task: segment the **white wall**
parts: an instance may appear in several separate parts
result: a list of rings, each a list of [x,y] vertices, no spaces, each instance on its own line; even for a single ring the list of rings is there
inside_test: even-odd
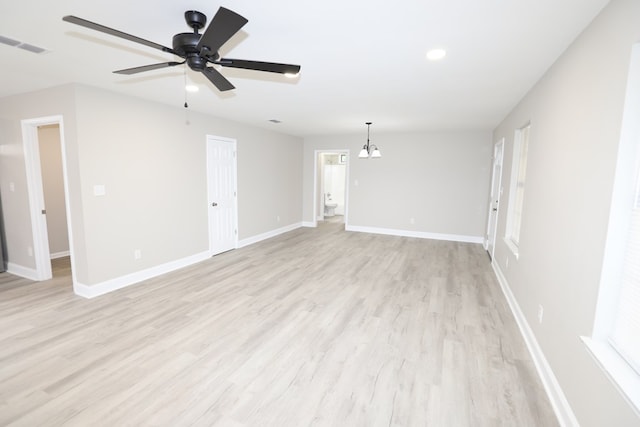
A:
[[[305,138],[304,161],[304,221],[313,221],[313,171],[314,151],[347,148],[351,150],[349,174],[348,226],[409,232],[430,233],[447,236],[481,239],[485,232],[492,148],[490,132],[466,132],[377,134],[372,132],[371,139],[382,151],[382,159],[358,159],[357,154],[367,136],[365,131],[362,135],[317,136]]]
[[[591,358],[579,337],[591,335],[596,306],[621,123],[625,89],[632,44],[640,40],[640,2],[633,0],[613,0],[494,131],[493,140],[506,139],[503,175],[504,195],[501,207],[506,208],[508,201],[514,131],[530,120],[531,126],[519,259],[514,256],[504,242],[507,209],[501,209],[494,261],[503,274],[574,412],[582,426],[623,426],[640,425],[640,420]],[[544,307],[543,323],[539,324],[537,318],[538,304]]]
[[[3,150],[1,178],[6,226],[12,229],[11,240],[8,235],[9,261],[34,266],[33,260],[23,255],[32,241],[20,127],[20,120],[58,114],[63,115],[70,191],[71,221],[74,240],[74,262],[77,282],[89,287],[205,252],[208,248],[208,236],[206,186],[206,134],[235,138],[238,146],[238,178],[239,238],[243,239],[283,227],[301,223],[302,139],[255,128],[210,116],[191,112],[187,124],[183,107],[166,106],[89,87],[75,85],[0,99]],[[93,195],[93,185],[105,185],[106,195],[99,197]],[[5,189],[10,181],[16,183],[16,191],[5,198]],[[133,254],[134,249],[141,249],[142,259],[135,260]]]

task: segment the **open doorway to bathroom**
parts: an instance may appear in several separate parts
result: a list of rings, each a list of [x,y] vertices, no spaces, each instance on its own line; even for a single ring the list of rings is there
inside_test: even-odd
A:
[[[349,154],[349,150],[327,150],[325,151],[316,151],[316,158],[315,163],[316,167],[315,206],[316,221],[324,221],[339,222],[345,224],[347,223],[348,202],[348,176]]]

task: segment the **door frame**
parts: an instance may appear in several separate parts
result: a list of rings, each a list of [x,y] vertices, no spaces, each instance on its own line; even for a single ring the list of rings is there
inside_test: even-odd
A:
[[[65,204],[72,275],[75,279],[74,260],[74,248],[72,234],[72,227],[67,166],[66,143],[64,136],[63,115],[56,115],[37,118],[21,120],[28,194],[29,198],[29,207],[33,240],[33,252],[36,266],[35,276],[29,278],[38,281],[52,279],[51,257],[48,239],[48,232],[45,210],[39,144],[38,127],[48,125],[58,125],[62,159],[61,157],[65,199]]]
[[[502,170],[504,155],[504,147],[505,139],[504,137],[494,144],[492,160],[491,173],[492,177],[491,179],[489,199],[487,225],[485,242],[484,246],[492,260],[494,259],[495,245],[498,233],[497,230],[498,218],[500,210],[500,200],[502,193],[502,180],[503,170]],[[493,239],[490,246],[489,233],[492,228],[493,230]],[[496,178],[496,166],[500,165],[500,172]],[[493,212],[493,200],[496,199],[496,210]],[[495,187],[498,193],[493,195]],[[498,159],[498,150],[500,154]],[[497,178],[497,184],[495,181]]]
[[[349,199],[349,183],[350,181],[349,176],[351,156],[349,149],[323,149],[321,150],[314,150],[314,180],[313,203],[313,219],[312,226],[317,228],[319,197],[320,192],[319,189],[320,183],[318,182],[319,166],[319,158],[320,154],[347,154],[346,160],[345,185],[345,212],[344,217],[345,229],[348,225]],[[319,204],[323,207],[323,202]]]
[[[233,203],[233,213],[235,230],[234,249],[238,247],[239,235],[238,212],[238,189],[237,166],[237,140],[232,138],[224,137],[213,135],[206,135],[206,171],[207,181],[206,198],[208,230],[209,256],[213,256],[217,254],[213,252],[213,248],[211,244],[213,231],[213,226],[209,212],[211,202],[209,199],[209,186],[213,176],[213,169],[209,162],[209,158],[210,142],[215,140],[220,142],[232,144],[234,154],[233,171],[233,183],[235,196]]]

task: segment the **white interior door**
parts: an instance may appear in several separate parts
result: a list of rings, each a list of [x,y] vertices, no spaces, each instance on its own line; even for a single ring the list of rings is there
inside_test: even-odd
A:
[[[237,211],[236,166],[236,140],[211,136],[207,136],[207,158],[209,241],[209,251],[212,256],[236,248],[237,244]]]
[[[492,260],[495,254],[494,253],[497,230],[497,223],[501,190],[501,184],[502,168],[504,139],[494,145],[494,149],[491,188],[489,204],[489,209],[486,242],[486,248]]]

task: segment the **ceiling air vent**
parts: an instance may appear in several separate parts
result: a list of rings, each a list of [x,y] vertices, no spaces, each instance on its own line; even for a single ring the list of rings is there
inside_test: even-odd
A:
[[[11,46],[16,46],[20,44],[21,42],[14,40],[10,38],[6,37],[0,35],[0,43],[2,43]]]
[[[10,46],[19,48],[33,53],[40,54],[48,52],[46,49],[27,43],[22,42],[11,38],[0,35],[0,43]]]

